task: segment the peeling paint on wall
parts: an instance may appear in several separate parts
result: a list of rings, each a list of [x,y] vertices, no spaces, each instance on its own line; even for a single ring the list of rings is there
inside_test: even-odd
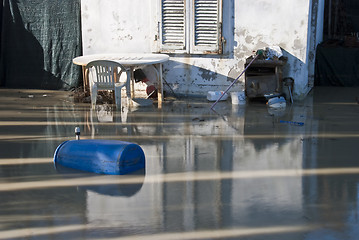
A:
[[[235,81],[242,71],[239,70],[241,69],[236,68],[232,68],[228,73],[227,80],[229,85],[234,81]],[[244,84],[240,82],[238,82],[235,84],[239,86],[237,87],[243,88],[244,91]]]
[[[199,71],[200,72],[199,76],[205,81],[215,81],[217,77],[217,73],[216,72],[205,70],[207,69],[200,68]]]

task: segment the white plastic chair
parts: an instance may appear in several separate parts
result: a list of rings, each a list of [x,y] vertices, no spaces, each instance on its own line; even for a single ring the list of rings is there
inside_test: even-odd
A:
[[[130,75],[129,70],[124,67],[124,66],[117,62],[105,60],[97,60],[91,62],[86,65],[86,68],[88,76],[91,74],[92,78],[88,78],[90,81],[91,102],[93,110],[95,108],[97,96],[97,92],[100,90],[110,90],[114,91],[116,106],[117,110],[121,110],[121,89],[126,86],[127,98],[129,94]],[[127,77],[125,82],[119,82],[122,73],[126,73]]]

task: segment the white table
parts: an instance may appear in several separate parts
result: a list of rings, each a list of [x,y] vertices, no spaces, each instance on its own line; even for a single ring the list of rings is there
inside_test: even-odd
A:
[[[74,64],[82,66],[84,90],[86,91],[89,87],[89,81],[87,78],[86,70],[86,66],[89,62],[97,60],[109,60],[117,62],[121,64],[126,67],[130,68],[131,76],[131,96],[135,95],[134,94],[134,68],[146,65],[153,65],[157,72],[157,80],[158,84],[157,88],[158,92],[158,107],[161,108],[163,99],[163,91],[162,68],[162,63],[169,60],[169,56],[165,54],[155,54],[133,53],[111,53],[107,54],[97,54],[81,56],[74,58],[73,61]]]

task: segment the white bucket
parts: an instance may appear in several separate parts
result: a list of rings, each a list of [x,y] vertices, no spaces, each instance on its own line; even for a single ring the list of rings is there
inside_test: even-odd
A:
[[[232,104],[235,105],[245,105],[246,103],[246,99],[245,92],[243,91],[239,92],[231,92],[231,96]]]

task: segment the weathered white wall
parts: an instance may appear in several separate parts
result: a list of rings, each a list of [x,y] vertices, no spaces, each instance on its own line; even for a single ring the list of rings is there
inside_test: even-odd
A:
[[[223,34],[226,40],[223,55],[199,55],[193,56],[171,55],[171,60],[164,64],[164,76],[166,80],[177,94],[204,95],[210,90],[225,90],[244,68],[244,61],[258,49],[278,44],[284,51],[284,55],[288,57],[288,62],[284,70],[284,77],[293,77],[295,81],[295,94],[298,99],[304,97],[310,89],[310,79],[314,73],[314,62],[315,46],[320,40],[322,20],[321,13],[324,7],[324,0],[251,0],[223,0]],[[159,0],[152,0],[148,1],[138,0],[127,1],[123,0],[82,0],[82,9],[83,53],[87,54],[107,52],[154,52],[156,48],[155,36],[157,31]],[[234,87],[233,90],[244,89],[244,76]]]
[[[135,0],[128,1],[124,0],[82,0],[81,2],[82,20],[83,54],[125,52],[151,52],[151,46],[149,37],[153,35],[149,27],[151,12],[151,1]]]

